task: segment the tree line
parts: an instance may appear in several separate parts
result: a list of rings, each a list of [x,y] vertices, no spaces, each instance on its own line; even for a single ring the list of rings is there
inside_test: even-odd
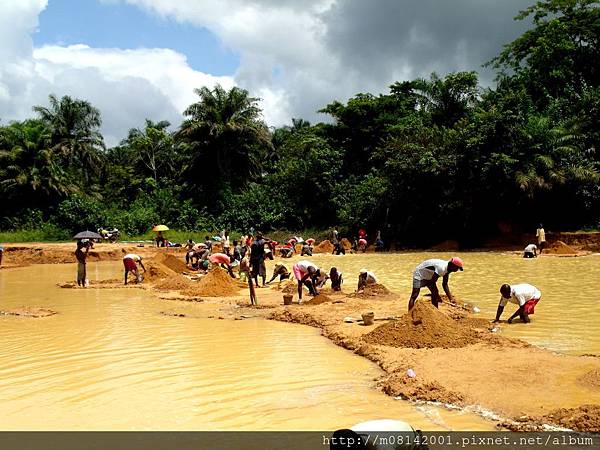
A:
[[[487,64],[498,72],[495,88],[482,88],[475,70],[393,83],[386,94],[359,93],[344,102],[334,101],[319,110],[333,120],[314,124],[294,118],[288,126],[271,129],[263,122],[258,99],[242,88],[196,88],[197,100],[184,111],[184,121],[172,132],[169,123],[148,121],[131,131],[117,146],[107,149],[100,131],[101,112],[85,100],[49,95],[49,106],[35,106],[33,118],[0,126],[0,230],[50,226],[69,231],[113,225],[130,234],[142,233],[159,221],[182,230],[236,229],[293,230],[339,226],[348,232],[356,228],[380,229],[386,239],[410,246],[430,245],[451,238],[468,245],[479,245],[503,226],[518,230],[532,229],[540,220],[553,230],[600,226],[599,154],[600,110],[600,10],[598,0],[542,0],[518,14],[517,20],[531,18],[533,26]]]

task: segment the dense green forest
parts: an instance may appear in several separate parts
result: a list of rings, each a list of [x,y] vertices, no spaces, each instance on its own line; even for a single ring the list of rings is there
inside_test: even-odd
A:
[[[104,147],[99,110],[85,100],[50,95],[49,106],[34,106],[31,119],[0,126],[0,230],[46,228],[49,234],[113,225],[129,234],[144,233],[152,224],[163,223],[180,230],[255,229],[269,230],[339,227],[347,233],[359,225],[370,230],[381,229],[386,239],[410,246],[422,246],[452,238],[473,246],[498,233],[499,224],[508,224],[516,230],[532,230],[541,220],[551,230],[600,226],[599,145],[600,119],[600,2],[589,0],[544,0],[521,12],[515,20],[532,19],[532,27],[487,64],[498,72],[495,88],[481,88],[475,70],[394,83],[386,94],[359,93],[345,102],[333,101],[320,110],[333,120],[315,124],[293,118],[290,125],[270,130],[263,121],[257,99],[244,89],[197,88],[197,102],[189,106],[177,131],[169,131],[170,123],[149,121],[131,130],[116,148]]]

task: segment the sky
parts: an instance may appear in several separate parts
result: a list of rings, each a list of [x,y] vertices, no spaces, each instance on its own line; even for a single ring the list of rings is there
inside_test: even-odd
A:
[[[193,89],[218,84],[228,89],[235,86],[247,89],[253,97],[259,98],[265,121],[272,127],[290,124],[292,118],[302,118],[314,122],[328,120],[318,110],[335,100],[344,102],[357,93],[387,93],[393,82],[429,76],[434,71],[441,75],[460,70],[477,70],[483,86],[493,85],[494,72],[481,66],[499,53],[503,46],[519,36],[530,24],[512,20],[517,13],[531,4],[533,0],[141,0],[0,0],[0,124],[32,117],[33,105],[48,105],[48,94],[68,95],[89,101],[101,111],[103,132],[107,146],[117,145],[130,128],[142,127],[145,119],[170,121],[175,129],[181,121],[184,109],[198,99]]]

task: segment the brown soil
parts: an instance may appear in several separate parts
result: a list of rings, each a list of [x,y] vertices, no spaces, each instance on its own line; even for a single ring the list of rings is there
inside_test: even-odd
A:
[[[575,232],[555,233],[547,233],[547,238],[553,241],[559,240],[565,243],[574,249],[586,251],[600,252],[600,232]]]
[[[544,249],[543,254],[555,254],[559,255],[572,254],[577,254],[576,250],[566,244],[562,241],[558,240],[559,241],[552,242],[548,247]]]
[[[192,286],[194,282],[185,277],[181,275],[176,275],[161,280],[157,282],[154,286],[155,289],[160,290],[184,290]]]
[[[238,294],[240,290],[240,287],[233,278],[231,278],[227,272],[219,267],[216,267],[211,270],[197,282],[193,282],[193,284],[181,292],[185,295],[196,296],[221,297],[234,296]]]
[[[455,321],[428,303],[420,301],[415,304],[412,310],[404,315],[398,320],[380,326],[363,337],[367,343],[397,347],[422,348],[454,348],[467,346],[478,342],[478,333],[466,324]]]
[[[549,414],[538,419],[541,423],[550,422],[569,429],[577,431],[594,432],[600,432],[600,405],[583,405],[576,408],[564,408],[558,409]]]
[[[144,273],[141,269],[142,274],[143,272],[144,281],[154,283],[173,276],[174,272],[170,269],[162,264],[151,261],[149,261],[144,264],[146,270]]]
[[[164,253],[160,253],[151,260],[152,262],[163,265],[167,267],[175,272],[180,273],[188,270],[187,266],[183,260],[172,254]]]
[[[446,240],[432,247],[431,249],[435,251],[458,251],[460,246],[458,242],[453,240]]]
[[[291,294],[295,294],[297,291],[297,282],[289,281],[282,283],[281,293]]]
[[[600,369],[595,369],[585,374],[579,378],[580,385],[581,385],[590,389],[600,389]]]
[[[35,318],[45,317],[53,315],[58,314],[57,312],[49,309],[38,307],[28,307],[23,306],[23,307],[6,310],[0,310],[0,315],[9,315],[26,317]]]
[[[354,298],[364,298],[383,297],[387,297],[393,294],[387,287],[382,284],[375,284],[373,285],[367,285],[363,290],[349,294],[348,296]]]
[[[350,241],[346,238],[342,238],[340,241],[340,242],[345,250],[348,251],[351,249],[352,245]]]
[[[305,305],[311,305],[309,306],[318,305],[324,303],[328,303],[332,302],[332,299],[330,298],[325,294],[322,294],[322,293],[305,302],[302,303]]]
[[[333,244],[328,240],[324,240],[314,247],[313,252],[314,253],[327,253],[331,254],[333,252],[334,248]]]

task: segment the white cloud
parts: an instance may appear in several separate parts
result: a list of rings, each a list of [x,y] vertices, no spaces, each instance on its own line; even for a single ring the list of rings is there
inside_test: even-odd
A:
[[[502,45],[520,34],[525,25],[513,22],[511,18],[531,0],[454,0],[450,3],[433,0],[264,0],[100,0],[109,3],[127,2],[157,16],[206,28],[214,33],[223,45],[240,55],[240,66],[231,77],[218,77],[192,70],[183,55],[168,49],[143,49],[129,50],[92,48],[86,45],[33,47],[30,36],[37,25],[37,17],[46,5],[46,0],[0,0],[0,116],[4,121],[31,116],[31,105],[46,103],[48,93],[75,95],[88,100],[101,109],[104,121],[103,131],[112,145],[124,136],[129,128],[141,125],[145,118],[166,119],[178,124],[183,109],[195,100],[193,88],[221,83],[225,87],[236,85],[249,90],[252,96],[261,97],[265,120],[272,125],[288,124],[292,117],[323,121],[316,111],[334,100],[345,100],[359,92],[385,93],[394,81],[428,76],[431,71],[479,70],[481,64],[497,54]],[[483,72],[484,82],[491,81],[491,73]]]
[[[49,94],[54,92],[58,96],[69,95],[89,101],[101,110],[103,121],[102,131],[108,145],[115,145],[125,137],[129,128],[143,125],[144,119],[169,120],[176,126],[181,120],[183,110],[198,98],[192,89],[204,86],[214,86],[217,82],[228,89],[235,84],[233,78],[224,76],[219,77],[193,70],[188,64],[185,56],[170,49],[143,49],[129,50],[92,48],[86,45],[60,46],[44,46],[34,50],[30,35],[37,26],[37,17],[46,5],[45,1],[33,1],[11,2],[10,6],[0,0],[0,37],[8,39],[0,41],[0,54],[4,57],[0,67],[0,118],[5,122],[12,120],[21,120],[32,116],[32,105],[47,104]]]
[[[359,92],[386,93],[394,81],[426,77],[433,71],[443,74],[458,70],[476,70],[482,72],[482,83],[492,83],[493,73],[481,69],[481,65],[498,54],[502,46],[520,34],[527,24],[514,22],[512,18],[532,0],[455,0],[451,2],[436,0],[278,0],[121,0],[164,18],[193,24],[213,31],[225,45],[241,55],[241,64],[235,75],[235,82],[253,92],[277,92],[283,104],[277,111],[265,111],[278,124],[299,116],[312,120],[320,118],[315,112],[335,99],[343,101]]]

